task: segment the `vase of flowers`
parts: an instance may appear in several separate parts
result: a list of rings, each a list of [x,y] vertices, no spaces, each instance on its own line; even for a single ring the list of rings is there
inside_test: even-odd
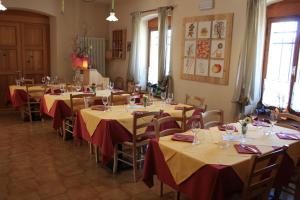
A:
[[[241,132],[242,136],[241,143],[245,143],[246,139],[246,135],[248,130],[248,124],[250,124],[252,120],[250,117],[248,117],[244,118],[245,119],[239,121],[239,122],[241,126]]]

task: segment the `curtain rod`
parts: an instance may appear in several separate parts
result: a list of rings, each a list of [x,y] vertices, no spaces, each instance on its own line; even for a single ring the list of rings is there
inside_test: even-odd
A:
[[[176,6],[163,6],[165,7],[161,7],[154,9],[145,10],[133,12],[130,14],[132,15],[137,12],[140,12],[141,14],[144,13],[152,12],[156,11],[160,8],[165,8],[173,10],[175,7]]]

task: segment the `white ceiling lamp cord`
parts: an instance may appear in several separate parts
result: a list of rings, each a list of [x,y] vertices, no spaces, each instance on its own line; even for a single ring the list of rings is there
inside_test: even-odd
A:
[[[112,8],[110,14],[106,19],[108,21],[113,22],[118,21],[118,19],[115,15],[115,4],[114,0],[112,0]]]

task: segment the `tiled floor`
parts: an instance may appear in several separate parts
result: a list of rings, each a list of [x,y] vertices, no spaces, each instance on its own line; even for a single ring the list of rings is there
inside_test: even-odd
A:
[[[73,144],[73,140],[64,142],[51,127],[51,121],[30,123],[21,121],[17,113],[11,113],[5,112],[0,114],[0,200],[7,199],[26,199],[30,200],[43,199],[53,199],[58,200],[71,199],[98,200],[96,199],[109,200],[149,200],[160,199],[158,183],[151,189],[147,188],[143,182],[132,183],[131,171],[124,171],[114,177],[110,170],[103,168],[95,163],[94,157],[89,154],[87,145],[78,146]],[[174,199],[174,192],[168,189],[163,199]]]

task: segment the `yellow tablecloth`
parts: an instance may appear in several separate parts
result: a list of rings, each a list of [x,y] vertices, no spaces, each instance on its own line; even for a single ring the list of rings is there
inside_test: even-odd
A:
[[[82,109],[81,112],[82,117],[85,123],[90,136],[92,136],[97,127],[101,120],[106,119],[116,120],[123,126],[131,133],[133,132],[133,117],[132,112],[135,111],[158,111],[162,109],[165,112],[170,114],[171,116],[176,117],[182,117],[182,110],[175,110],[175,106],[174,105],[170,105],[164,104],[161,102],[155,102],[153,105],[145,107],[141,106],[136,106],[125,108],[127,107],[123,105],[121,106],[110,106],[111,110],[106,112],[88,109]],[[179,105],[177,106],[181,106],[183,105]],[[150,118],[149,121],[151,120]]]
[[[26,86],[20,86],[14,85],[10,85],[9,88],[10,94],[12,97],[16,89],[17,90],[22,90],[26,91]],[[45,88],[41,86],[34,86],[29,88],[32,90],[42,90]]]
[[[239,142],[229,142],[230,146],[227,148],[222,148],[216,143],[222,139],[222,132],[215,129],[208,130],[199,130],[200,144],[194,146],[190,143],[173,141],[170,136],[160,138],[159,145],[164,156],[165,160],[176,183],[179,184],[183,182],[199,169],[208,164],[216,164],[232,166],[235,171],[241,179],[242,181],[246,181],[249,175],[252,162],[253,155],[249,154],[239,154],[235,149],[233,145]],[[273,150],[273,146],[277,146],[290,145],[287,153],[296,164],[300,156],[300,141],[281,140],[275,135],[267,136],[263,134],[262,128],[250,126],[247,135],[246,143],[256,145],[259,150],[264,154]],[[277,131],[281,131],[300,134],[299,132],[279,127],[275,127]],[[191,134],[189,131],[185,134]]]
[[[70,94],[84,94],[81,92],[68,92],[58,95],[54,95],[48,94],[44,95],[45,103],[49,112],[55,101],[60,100],[64,101],[66,104],[67,105],[70,107]],[[107,90],[100,90],[96,91],[96,97],[109,96],[110,94],[110,92]]]

